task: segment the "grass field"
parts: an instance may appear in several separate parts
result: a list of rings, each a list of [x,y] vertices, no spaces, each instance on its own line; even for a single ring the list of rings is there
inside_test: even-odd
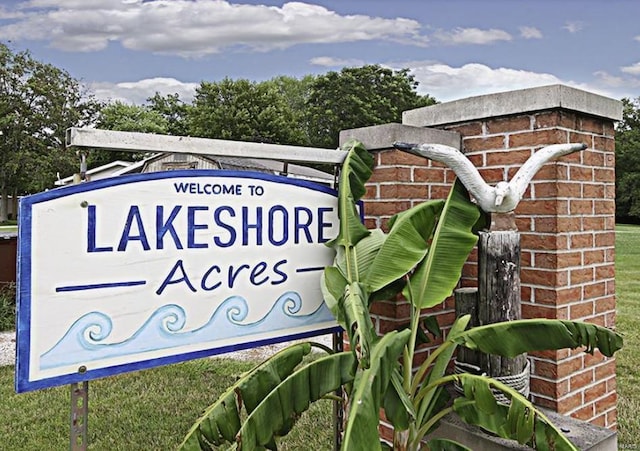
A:
[[[619,434],[618,441],[620,446],[629,449],[640,449],[640,417],[638,413],[640,409],[640,391],[635,389],[640,386],[640,226],[619,225],[616,230],[616,280],[617,310],[616,329],[624,335],[624,348],[616,354],[617,371],[618,411]]]
[[[202,411],[210,404],[245,371],[252,367],[251,363],[225,359],[202,359],[89,382],[89,404],[88,438],[90,450],[111,451],[174,450]],[[69,387],[65,386],[17,395],[13,391],[13,367],[1,367],[0,372],[0,449],[20,451],[69,449]],[[304,414],[292,432],[283,441],[279,450],[331,450],[333,444],[331,401],[320,401]]]

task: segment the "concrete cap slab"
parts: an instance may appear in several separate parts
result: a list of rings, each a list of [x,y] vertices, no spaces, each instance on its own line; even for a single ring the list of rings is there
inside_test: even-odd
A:
[[[340,145],[342,145],[351,139],[359,140],[369,151],[393,148],[393,142],[402,142],[420,144],[426,143],[433,144],[441,144],[450,146],[460,150],[461,148],[461,135],[457,132],[417,127],[394,123],[344,130],[340,132],[339,139]]]
[[[562,109],[575,111],[589,115],[617,121],[622,120],[622,105],[621,101],[564,85],[551,85],[545,86],[471,97],[403,112],[403,124],[412,126],[425,127],[471,121],[492,117],[498,117],[554,109]]]

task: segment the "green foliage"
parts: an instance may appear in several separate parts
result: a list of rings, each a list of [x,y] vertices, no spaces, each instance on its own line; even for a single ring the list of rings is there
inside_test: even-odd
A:
[[[116,101],[105,106],[101,109],[96,122],[96,127],[100,129],[112,130],[128,132],[135,132],[161,134],[167,134],[169,129],[169,120],[159,112],[151,107],[127,104],[119,101]],[[103,165],[115,160],[131,161],[142,160],[146,155],[142,153],[116,152],[98,149],[95,149],[88,153],[87,162],[89,169]]]
[[[640,219],[640,97],[633,100],[624,98],[623,103],[623,120],[617,124],[616,135],[616,215],[617,221],[639,223]]]
[[[184,136],[188,135],[186,120],[187,112],[190,105],[186,104],[180,99],[179,94],[169,94],[164,97],[157,93],[147,100],[149,110],[161,115],[167,125],[165,133],[177,136]]]
[[[287,144],[297,144],[304,141],[304,135],[292,109],[275,84],[254,82],[244,79],[234,80],[226,78],[219,82],[202,82],[196,90],[193,106],[187,110],[188,131],[191,136],[219,139]]]
[[[240,417],[242,406],[246,407],[248,413],[252,412],[259,403],[261,399],[279,385],[282,381],[302,360],[311,351],[311,346],[307,344],[300,344],[287,348],[248,372],[226,391],[215,404],[206,409],[202,417],[194,425],[181,445],[184,450],[200,449],[201,445],[205,450],[214,445],[219,445],[226,441],[233,442],[241,427],[241,421]]]
[[[555,349],[586,347],[585,352],[592,353],[597,347],[604,356],[611,357],[618,350],[622,348],[622,337],[611,333],[607,330],[590,323],[582,323],[558,320],[531,319],[514,322],[505,322],[494,325],[476,327],[454,338],[455,342],[468,348],[476,350],[489,354],[496,354],[508,357],[514,357],[525,352],[545,350],[551,346]],[[504,341],[505,335],[515,339],[509,341]]]
[[[15,328],[16,302],[16,287],[15,283],[0,283],[0,332],[14,330]]]
[[[367,65],[360,67],[343,69],[339,72],[331,72],[318,76],[311,86],[311,92],[307,100],[308,122],[311,143],[317,147],[334,148],[338,147],[339,131],[347,129],[402,121],[402,111],[434,104],[435,100],[429,96],[420,96],[416,91],[418,83],[408,69],[396,71],[376,65]]]
[[[277,448],[275,440],[289,433],[300,415],[309,408],[312,403],[335,391],[344,385],[353,381],[353,375],[354,357],[352,353],[345,352],[326,355],[303,366],[291,374],[269,393],[262,398],[257,399],[258,403],[253,410],[250,405],[246,406],[249,414],[237,435],[237,442],[240,448],[255,449],[263,446],[273,450]]]
[[[78,159],[74,153],[65,148],[65,132],[68,127],[88,125],[92,121],[100,105],[88,95],[81,85],[66,72],[51,65],[34,60],[28,52],[15,53],[4,44],[0,45],[0,143],[0,221],[6,220],[6,198],[8,194],[19,195],[41,191],[52,186],[58,172],[63,174],[71,172],[78,166]]]
[[[262,82],[255,82],[244,79],[234,80],[227,78],[217,82],[202,81],[192,103],[185,103],[177,94],[161,95],[157,93],[148,99],[145,106],[129,105],[118,102],[102,105],[87,94],[79,83],[62,70],[33,60],[27,52],[13,54],[7,46],[0,47],[0,82],[0,129],[3,133],[0,143],[0,189],[9,194],[33,193],[51,187],[57,173],[65,176],[78,171],[79,161],[74,152],[66,152],[64,135],[66,128],[93,125],[103,129],[306,146],[337,148],[339,130],[401,121],[402,111],[435,103],[433,97],[417,95],[418,84],[407,68],[396,71],[373,65],[347,69],[318,76],[307,75],[301,78],[281,76]],[[116,160],[137,160],[145,155],[92,150],[87,158],[88,167],[92,168]],[[0,220],[5,219],[0,207]],[[316,164],[319,169],[330,169]]]
[[[166,134],[169,127],[169,122],[161,113],[148,107],[128,104],[118,101],[116,101],[102,108],[97,119],[96,127],[102,129],[135,132],[162,134]]]
[[[344,434],[343,449],[365,451],[380,449],[381,445],[378,437],[379,411],[389,383],[396,368],[396,364],[410,335],[409,329],[401,332],[393,331],[384,335],[381,339],[376,339],[373,346],[370,365],[358,374],[350,398],[349,413]]]
[[[297,78],[286,76],[279,76],[261,83],[273,89],[283,97],[291,112],[291,126],[296,130],[295,135],[295,140],[288,144],[308,146],[316,146],[311,140],[308,121],[307,103],[311,94],[311,88],[316,77],[311,75],[307,75],[301,78]]]
[[[428,246],[428,251],[420,261],[414,273],[410,278],[409,286],[404,291],[405,296],[412,301],[417,308],[428,308],[443,302],[445,298],[451,294],[460,277],[463,266],[469,254],[477,242],[477,237],[473,232],[476,223],[481,220],[481,212],[476,205],[470,202],[468,193],[460,181],[456,181],[443,208]],[[434,221],[430,218],[425,218],[422,222],[427,222],[428,226]]]
[[[522,396],[516,396],[514,391],[498,381],[485,377],[468,374],[464,374],[456,377],[464,387],[464,395],[454,400],[453,409],[467,424],[480,426],[498,436],[516,441],[522,445],[527,445],[541,451],[577,451],[576,447],[531,403]],[[506,394],[510,400],[510,405],[498,404],[492,392],[494,388]]]

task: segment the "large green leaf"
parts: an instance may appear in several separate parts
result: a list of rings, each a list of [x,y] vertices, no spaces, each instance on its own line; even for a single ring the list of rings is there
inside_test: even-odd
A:
[[[577,451],[576,447],[553,425],[549,419],[530,402],[515,390],[491,378],[464,373],[455,377],[463,388],[463,395],[455,400],[453,406],[454,410],[466,423],[478,426],[500,437],[517,441],[521,444],[525,444],[541,451]],[[510,405],[499,404],[493,393],[493,389],[500,391],[510,399]]]
[[[345,287],[349,286],[349,282],[346,278],[348,273],[346,256],[347,252],[344,248],[338,247],[336,254],[334,266],[326,267],[321,279],[321,287],[325,301],[339,323],[346,331],[355,323],[347,321],[347,317],[358,320],[356,315],[345,313]],[[365,269],[369,267],[385,240],[386,236],[381,230],[373,230],[371,234],[361,240],[352,248],[350,253],[354,256],[355,267],[357,276],[354,280],[361,280]],[[346,299],[346,304],[356,305],[358,310],[366,313],[369,302],[368,292],[362,292],[362,302],[357,302],[353,299]]]
[[[341,170],[338,201],[338,212],[340,220],[338,236],[326,244],[336,250],[336,263],[332,269],[326,268],[322,280],[322,291],[327,297],[326,302],[339,322],[349,335],[352,350],[360,350],[364,367],[368,366],[369,350],[375,338],[375,333],[368,309],[369,294],[360,282],[360,272],[358,268],[358,244],[370,235],[370,231],[363,225],[358,214],[357,203],[366,192],[365,184],[373,172],[373,158],[360,142],[351,141],[344,147],[348,153]],[[376,234],[370,245],[364,243],[363,256],[377,252],[380,235]]]
[[[342,148],[349,152],[343,163],[339,181],[338,213],[340,220],[338,237],[325,244],[331,247],[342,246],[346,248],[353,246],[361,239],[370,234],[366,227],[361,222],[357,207],[357,203],[366,192],[365,184],[372,174],[373,170],[373,158],[360,142],[351,140]]]
[[[416,413],[411,399],[404,389],[402,376],[397,366],[392,373],[391,378],[391,382],[388,386],[383,401],[383,406],[387,420],[391,423],[396,431],[401,430],[407,430],[410,426],[411,422],[415,419]]]
[[[217,401],[206,409],[204,413],[191,428],[178,449],[185,451],[206,450],[214,449],[211,445],[217,445],[234,442],[241,425],[240,415],[243,402],[249,412],[254,409],[258,402],[276,387],[300,364],[304,356],[310,353],[311,347],[310,343],[300,343],[286,348],[277,353],[269,359],[254,368],[241,377],[238,381],[219,397]]]
[[[349,413],[342,445],[342,449],[350,451],[369,451],[381,449],[378,433],[379,413],[383,397],[387,389],[392,374],[398,363],[398,359],[410,335],[409,329],[399,332],[393,331],[386,334],[374,344],[371,354],[371,363],[369,368],[362,372],[356,381],[350,398]]]
[[[345,287],[349,284],[338,268],[333,266],[327,266],[324,270],[321,276],[321,289],[324,301],[336,319],[336,320],[345,330],[347,328],[344,309],[341,303],[344,295]]]
[[[413,439],[419,442],[437,423],[432,421],[434,417],[442,407],[442,401],[447,393],[442,388],[438,381],[445,375],[456,348],[456,344],[447,338],[419,367],[412,381],[411,391],[414,395],[414,403],[416,410],[416,422],[417,436]],[[470,316],[466,315],[455,320],[447,337],[455,336],[464,331],[470,320]]]
[[[357,280],[364,281],[368,271],[386,240],[387,236],[381,229],[372,229],[370,234],[359,241],[352,249],[353,254],[355,257],[355,263],[357,271]],[[344,250],[338,250],[336,256],[334,265],[339,268],[343,275],[347,275],[347,266],[346,254]]]
[[[442,212],[434,233],[429,251],[426,256],[410,279],[411,298],[414,305],[421,308],[432,307],[444,301],[452,292],[459,280],[464,263],[477,241],[477,237],[473,232],[474,226],[481,216],[479,208],[470,201],[468,193],[458,179],[453,186]],[[405,290],[405,296],[409,297],[409,286]]]
[[[379,290],[402,277],[415,267],[425,256],[431,243],[430,241],[439,215],[443,208],[445,202],[440,200],[422,203],[393,217],[390,222],[390,231],[384,243],[369,266],[363,281],[371,292]]]
[[[525,352],[569,348],[573,349],[582,346],[586,346],[586,352],[592,353],[595,349],[599,349],[605,356],[610,357],[624,345],[622,336],[611,330],[594,324],[563,320],[541,319],[527,319],[491,324],[472,328],[454,336],[452,340],[460,345],[489,354],[513,357]]]
[[[272,444],[275,438],[287,434],[301,413],[307,410],[311,403],[336,390],[342,386],[353,381],[356,362],[353,352],[344,352],[324,356],[305,365],[293,373],[269,392],[247,418],[239,431],[237,440],[239,449],[252,450]]]
[[[361,354],[361,366],[367,368],[369,365],[369,359],[371,346],[377,338],[375,331],[368,309],[367,295],[363,288],[362,284],[355,282],[347,286],[342,300],[342,304],[345,320],[345,329],[349,338],[352,351],[353,350],[359,349]]]

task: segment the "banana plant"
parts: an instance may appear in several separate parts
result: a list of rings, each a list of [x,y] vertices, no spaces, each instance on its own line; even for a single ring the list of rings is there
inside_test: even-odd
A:
[[[279,440],[290,431],[299,415],[313,402],[322,398],[334,398],[336,389],[343,389],[346,410],[342,450],[368,451],[392,448],[397,451],[425,449],[438,450],[464,450],[468,448],[449,440],[434,438],[433,434],[442,418],[453,411],[468,423],[479,426],[494,434],[540,450],[576,450],[575,446],[532,404],[518,392],[494,379],[470,374],[447,374],[447,368],[458,346],[509,357],[529,351],[584,347],[590,354],[597,349],[606,356],[611,356],[622,347],[622,337],[609,329],[587,323],[541,319],[521,320],[467,329],[470,317],[457,318],[443,341],[416,370],[413,366],[415,354],[429,334],[440,334],[432,318],[424,317],[424,309],[440,304],[450,295],[458,282],[464,263],[477,241],[476,231],[486,220],[485,214],[471,201],[463,184],[455,182],[447,199],[425,202],[393,217],[387,233],[379,229],[369,230],[361,223],[358,206],[373,168],[373,159],[361,143],[353,141],[342,148],[348,152],[340,176],[338,207],[340,222],[338,235],[328,243],[336,252],[334,264],[325,268],[321,281],[321,288],[326,303],[347,335],[350,345],[348,352],[336,352],[321,346],[323,356],[310,360],[304,358],[315,344],[299,344],[285,349],[247,373],[197,420],[180,446],[181,451],[208,450],[218,446],[242,450],[277,449]],[[370,312],[371,305],[381,299],[392,299],[401,295],[411,302],[410,323],[381,337],[376,334]],[[393,444],[381,442],[378,431],[381,411],[394,427]],[[447,389],[454,381],[462,388],[463,394],[450,401]],[[494,396],[499,391],[511,402],[504,405]]]

